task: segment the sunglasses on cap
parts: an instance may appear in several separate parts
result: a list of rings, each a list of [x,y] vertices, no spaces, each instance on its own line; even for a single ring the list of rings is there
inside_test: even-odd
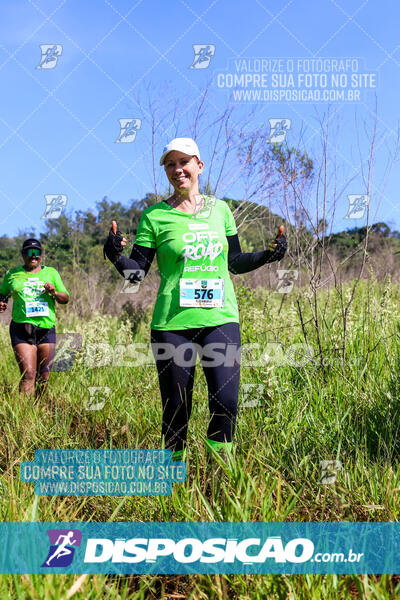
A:
[[[36,248],[30,248],[26,250],[25,249],[24,253],[26,256],[31,257],[37,257],[41,256],[41,250]]]

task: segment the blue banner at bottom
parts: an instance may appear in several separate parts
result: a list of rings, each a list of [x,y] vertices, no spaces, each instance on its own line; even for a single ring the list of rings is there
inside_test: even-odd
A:
[[[400,523],[275,523],[256,522],[248,523],[176,523],[94,522],[88,523],[1,523],[0,573],[5,574],[44,574],[48,573],[73,574],[188,574],[369,574],[394,574],[400,572]]]

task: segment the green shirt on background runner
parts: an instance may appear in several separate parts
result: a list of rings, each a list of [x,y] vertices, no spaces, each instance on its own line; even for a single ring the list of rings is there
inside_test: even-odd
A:
[[[39,327],[51,329],[55,324],[55,300],[52,295],[44,290],[43,284],[47,282],[53,283],[56,291],[69,294],[63,283],[60,275],[54,267],[43,266],[40,271],[32,272],[25,270],[23,266],[20,266],[7,271],[0,287],[0,294],[7,296],[11,295],[13,299],[12,320],[17,323],[30,323]]]
[[[239,322],[238,307],[233,285],[228,269],[228,243],[227,236],[235,235],[237,231],[233,215],[226,202],[216,198],[204,196],[204,208],[195,214],[186,213],[171,206],[164,200],[147,208],[142,213],[134,244],[157,249],[157,262],[161,279],[151,325],[151,329],[168,330],[175,330],[215,326],[230,322]]]

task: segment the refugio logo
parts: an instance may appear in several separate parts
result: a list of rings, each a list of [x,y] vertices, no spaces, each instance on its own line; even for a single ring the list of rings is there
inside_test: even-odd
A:
[[[238,561],[244,564],[264,563],[268,558],[278,563],[304,563],[312,557],[314,552],[314,545],[312,541],[306,538],[294,538],[284,545],[280,536],[269,537],[264,541],[259,538],[249,538],[241,540],[222,538],[210,538],[203,541],[196,538],[183,538],[178,541],[168,538],[135,538],[127,539],[89,538],[87,542],[84,563],[104,563],[108,561],[115,563],[155,563],[158,559],[170,556],[176,561],[184,564],[197,562],[206,563],[233,563]]]

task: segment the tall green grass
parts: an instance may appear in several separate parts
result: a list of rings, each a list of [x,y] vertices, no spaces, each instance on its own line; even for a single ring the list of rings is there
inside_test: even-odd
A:
[[[81,332],[84,345],[71,371],[52,374],[48,395],[36,402],[18,395],[18,374],[6,327],[0,328],[0,375],[3,392],[0,413],[1,520],[6,521],[394,521],[398,521],[400,478],[399,462],[400,390],[399,376],[400,356],[400,289],[389,282],[380,285],[373,279],[361,282],[349,313],[348,343],[344,360],[342,354],[343,332],[339,302],[333,287],[320,294],[320,331],[325,365],[322,369],[306,291],[298,295],[310,348],[315,349],[313,359],[289,348],[304,341],[295,292],[283,296],[235,284],[240,307],[242,343],[257,342],[268,349],[264,367],[242,367],[241,382],[265,385],[258,406],[240,407],[235,438],[236,460],[216,483],[213,495],[208,494],[204,444],[208,420],[207,389],[201,366],[197,364],[192,417],[190,422],[187,482],[174,485],[171,497],[35,497],[33,485],[19,482],[20,462],[33,459],[35,448],[160,448],[161,405],[155,367],[85,366],[85,351],[90,342],[107,342],[113,345],[149,340],[150,312],[139,323],[96,314],[91,321],[81,322],[72,314],[58,310],[58,332]],[[271,599],[396,598],[400,591],[397,576],[126,576],[61,576],[24,575],[0,577],[0,598],[54,599],[72,597],[77,599],[174,598]],[[88,386],[108,386],[112,391],[102,411],[87,411]],[[321,460],[340,460],[342,467],[334,484],[321,485]],[[286,357],[286,365],[278,366],[277,357]]]

